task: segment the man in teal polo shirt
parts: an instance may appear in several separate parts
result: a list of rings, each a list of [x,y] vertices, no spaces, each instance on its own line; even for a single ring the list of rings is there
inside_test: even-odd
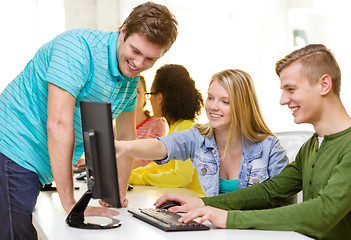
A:
[[[55,181],[63,208],[68,214],[74,205],[72,165],[77,162],[83,151],[79,102],[84,101],[98,101],[111,102],[113,115],[117,125],[117,139],[135,139],[135,123],[136,89],[141,72],[148,69],[171,48],[177,36],[177,22],[175,18],[165,6],[148,2],[135,7],[119,30],[115,32],[104,32],[92,29],[76,29],[65,32],[41,47],[25,68],[6,88],[0,96],[0,235],[0,239],[36,239],[36,232],[32,224],[32,213],[41,185]],[[122,207],[128,205],[125,197],[132,161],[118,161],[126,171],[120,172],[121,198]],[[88,207],[85,212],[86,215],[114,216],[119,213],[103,207]]]
[[[290,164],[279,174],[263,183],[230,193],[213,197],[197,198],[175,195],[164,196],[157,200],[156,206],[167,200],[174,200],[182,203],[181,207],[174,207],[171,211],[178,211],[189,212],[179,220],[185,222],[200,216],[202,221],[209,220],[215,225],[222,228],[246,228],[276,230],[294,231],[311,236],[318,239],[351,239],[351,183],[350,179],[351,165],[351,118],[347,113],[340,99],[340,87],[341,75],[339,67],[333,55],[325,46],[318,44],[312,44],[291,53],[276,63],[276,71],[281,81],[282,94],[280,104],[288,106],[291,110],[296,123],[311,123],[314,127],[315,133],[301,148],[294,161]],[[299,192],[303,189],[303,203],[273,208],[283,201]]]

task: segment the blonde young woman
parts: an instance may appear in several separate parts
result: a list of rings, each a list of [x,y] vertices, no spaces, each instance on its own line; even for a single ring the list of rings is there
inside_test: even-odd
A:
[[[215,74],[211,79],[208,90],[208,97],[205,104],[205,108],[209,123],[202,125],[197,125],[189,129],[156,139],[150,140],[122,141],[116,142],[116,151],[119,156],[127,155],[152,159],[158,164],[165,164],[174,159],[185,160],[189,158],[197,171],[200,185],[207,196],[212,196],[241,189],[266,180],[278,174],[288,163],[285,150],[280,146],[279,141],[269,129],[263,119],[258,103],[252,79],[245,71],[228,69]]]

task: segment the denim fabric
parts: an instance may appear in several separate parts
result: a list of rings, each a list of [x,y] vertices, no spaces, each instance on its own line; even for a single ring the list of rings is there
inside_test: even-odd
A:
[[[184,160],[190,158],[198,173],[199,182],[206,196],[218,195],[220,188],[220,166],[219,155],[214,136],[207,138],[200,134],[197,128],[193,127],[190,129],[173,133],[171,135],[163,137],[157,137],[167,146],[168,157],[163,160],[154,161],[158,164],[165,164],[171,160],[179,159]],[[288,159],[286,156],[286,151],[281,147],[278,139],[274,136],[270,136],[260,142],[255,142],[242,138],[242,154],[239,173],[239,189],[247,187],[259,182],[263,182],[279,173],[288,163]]]
[[[37,234],[32,222],[32,214],[41,185],[37,174],[20,166],[4,155],[0,153],[0,239],[12,240],[17,239],[37,239]]]

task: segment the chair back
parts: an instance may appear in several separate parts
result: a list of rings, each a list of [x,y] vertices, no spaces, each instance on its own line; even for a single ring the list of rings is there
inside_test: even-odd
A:
[[[286,150],[286,154],[289,159],[289,163],[290,163],[295,160],[297,154],[302,145],[312,136],[314,132],[310,131],[285,131],[283,132],[277,132],[275,133],[278,138],[280,141],[281,146]],[[299,193],[292,197],[281,205],[281,206],[293,204],[302,202],[302,191],[299,192]]]
[[[287,154],[287,156],[289,159],[289,163],[290,163],[295,160],[295,158],[299,150],[303,143],[304,143],[312,136],[314,132],[310,131],[284,131],[282,132],[277,132],[275,133],[279,140],[282,147],[286,150]]]

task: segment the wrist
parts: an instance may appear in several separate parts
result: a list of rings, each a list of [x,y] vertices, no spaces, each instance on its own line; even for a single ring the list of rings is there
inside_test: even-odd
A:
[[[206,206],[206,197],[200,197],[199,199],[200,201],[202,206]]]
[[[62,206],[66,212],[66,213],[70,213],[74,206],[75,206],[76,202],[74,199],[72,199],[68,201],[67,200],[65,201],[61,201],[62,205]]]

